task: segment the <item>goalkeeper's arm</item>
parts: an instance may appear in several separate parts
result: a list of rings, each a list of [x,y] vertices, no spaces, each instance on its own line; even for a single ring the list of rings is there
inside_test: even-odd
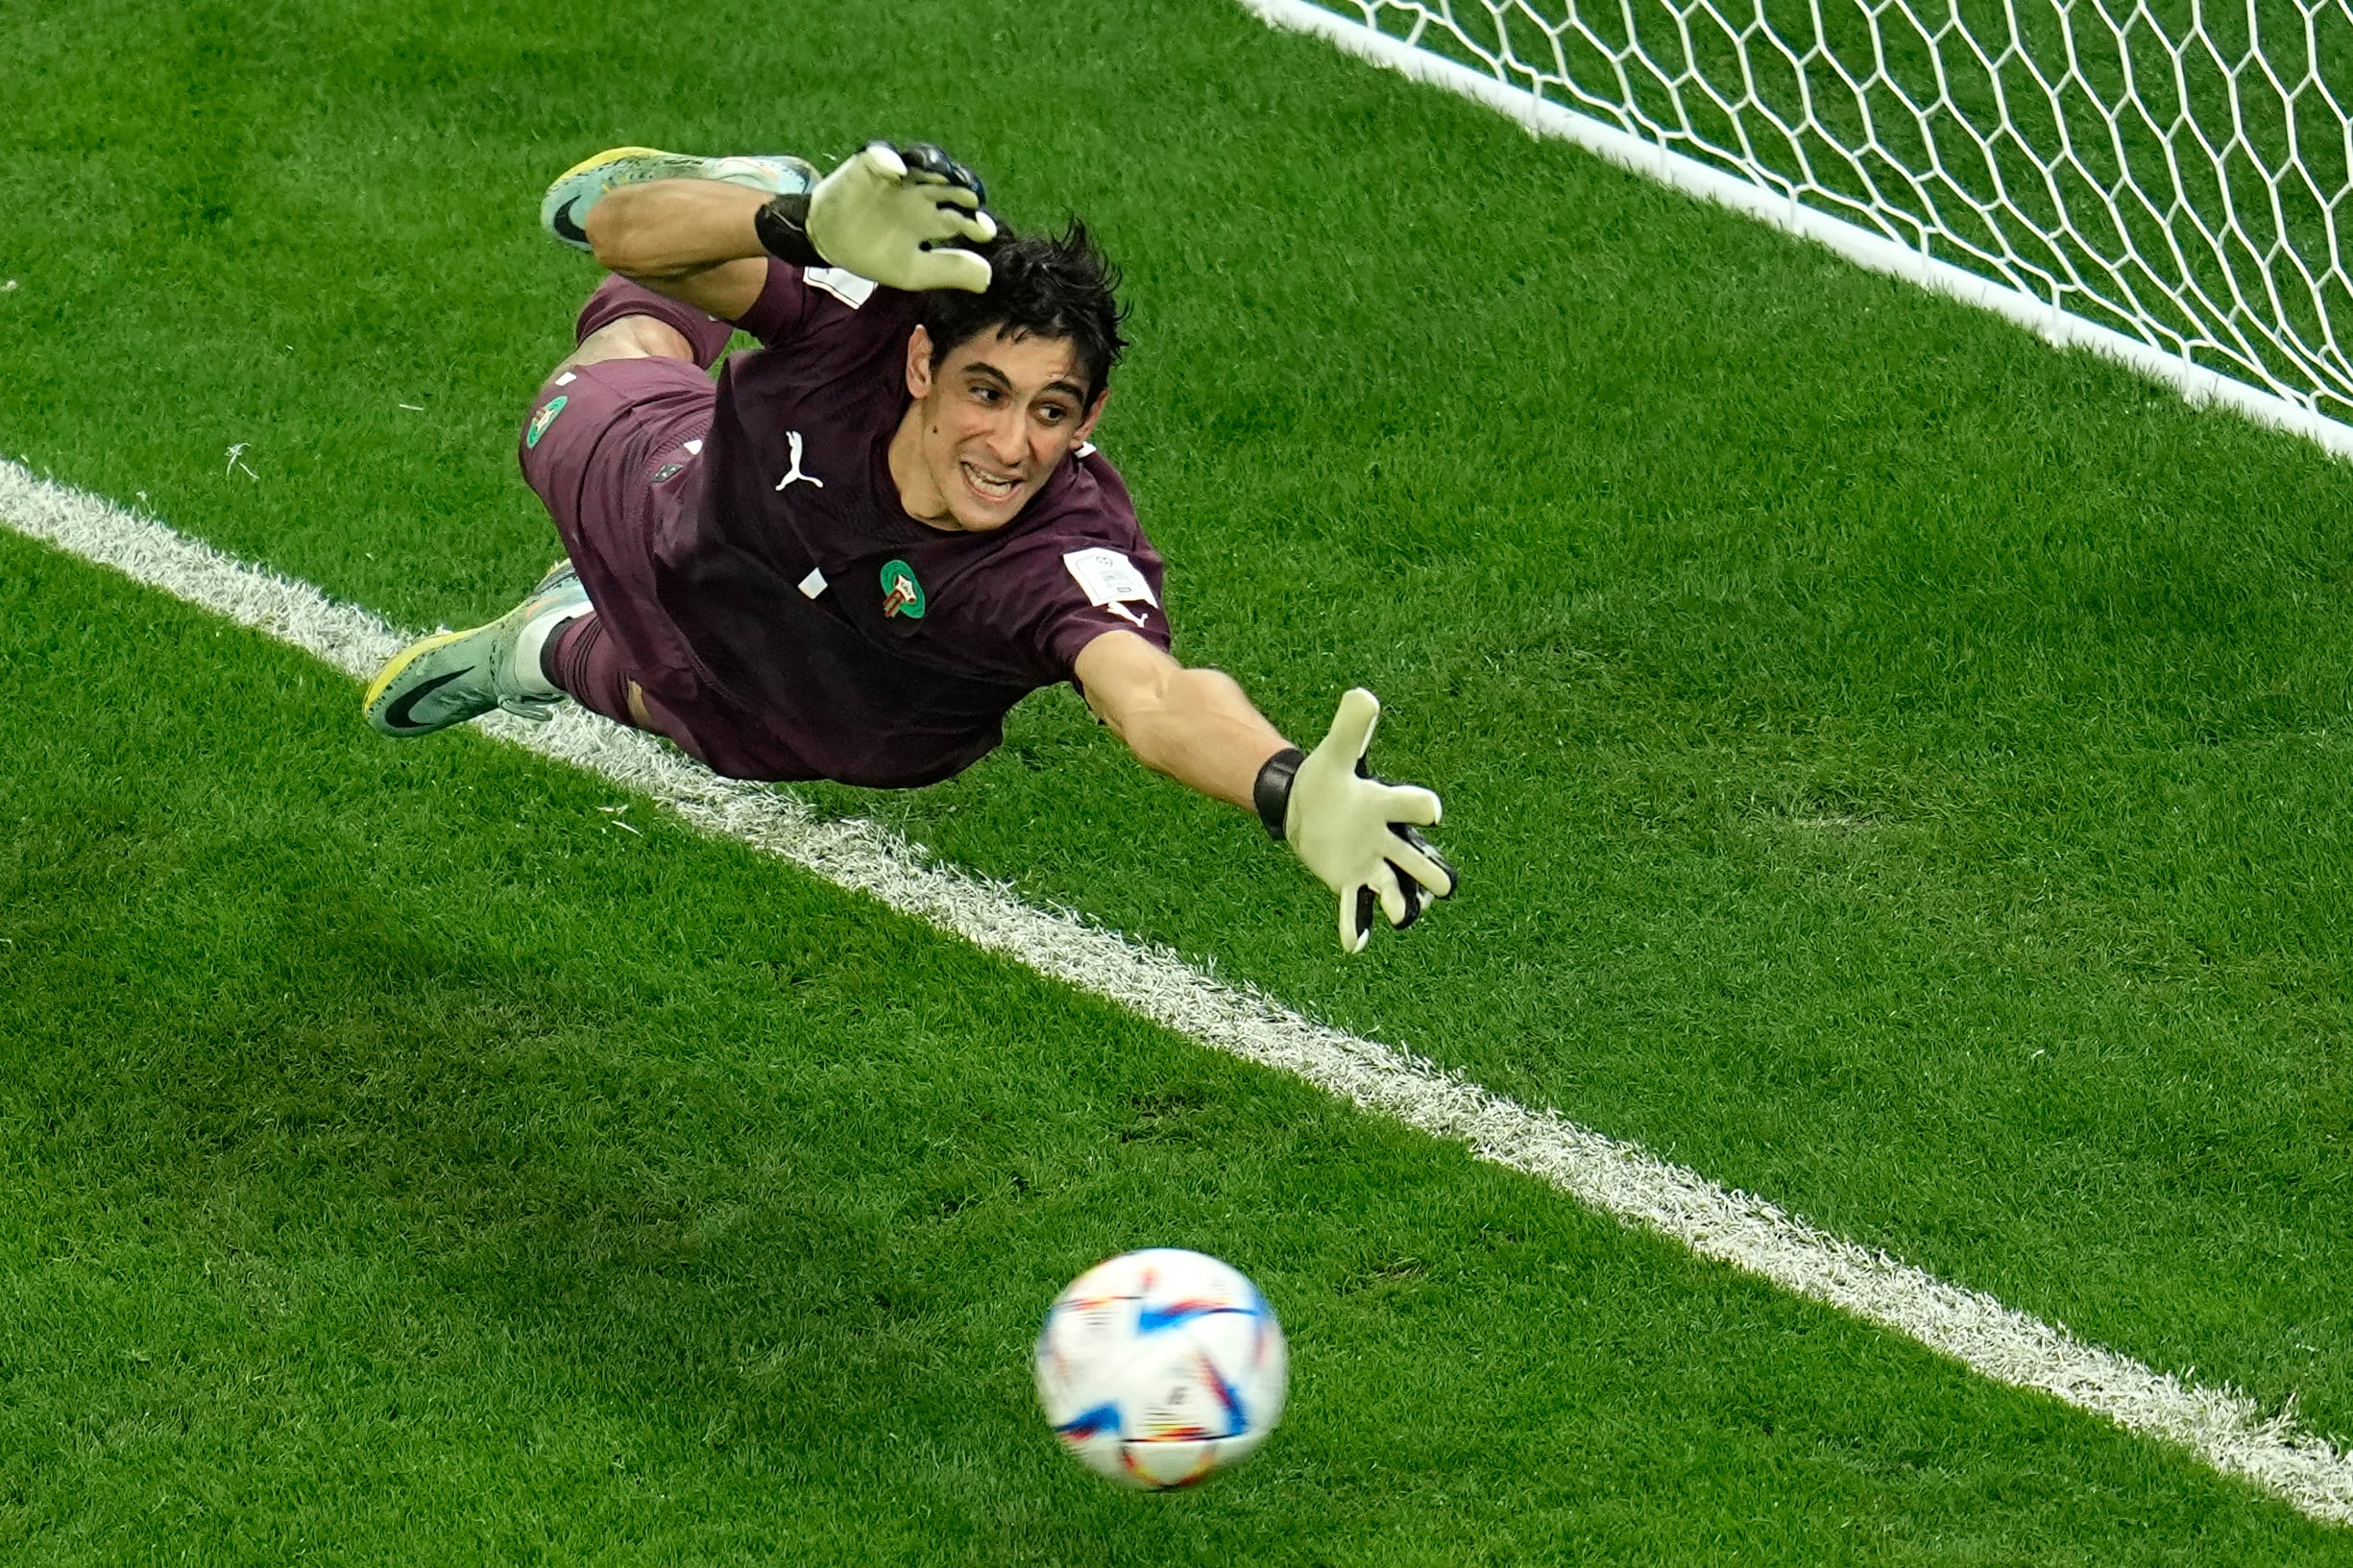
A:
[[[1186,668],[1152,643],[1130,633],[1111,632],[1093,639],[1079,654],[1075,670],[1093,710],[1145,764],[1206,794],[1258,813],[1273,836],[1289,841],[1306,865],[1338,896],[1340,945],[1350,953],[1361,950],[1370,938],[1376,907],[1398,929],[1411,925],[1431,900],[1452,896],[1455,872],[1414,829],[1440,821],[1441,801],[1429,790],[1368,777],[1362,761],[1379,712],[1377,700],[1360,688],[1346,693],[1328,735],[1311,755],[1293,747],[1259,712],[1236,682],[1215,670]]]
[[[703,160],[626,150],[589,160],[557,181],[543,204],[543,220],[559,239],[587,246],[607,268],[731,320],[751,306],[764,278],[764,255],[805,267],[837,266],[897,289],[986,289],[991,275],[986,259],[964,246],[986,242],[997,233],[978,177],[935,147],[919,143],[901,149],[878,142],[867,145],[821,180],[796,159]],[[789,170],[759,188],[757,175],[781,167]]]
[[[754,226],[758,212],[771,198],[764,192],[709,181],[667,180],[612,189],[595,202],[581,226],[599,265],[724,320],[739,320],[759,300],[768,270]]]

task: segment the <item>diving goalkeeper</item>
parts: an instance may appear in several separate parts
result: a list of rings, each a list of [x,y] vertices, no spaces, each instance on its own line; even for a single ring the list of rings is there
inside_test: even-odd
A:
[[[1379,712],[1371,692],[1350,689],[1313,753],[1291,746],[1228,677],[1172,658],[1159,557],[1141,530],[1120,474],[1091,443],[1124,341],[1116,274],[1079,223],[1057,237],[1000,232],[978,178],[934,147],[873,143],[825,176],[792,157],[695,158],[633,148],[605,153],[565,173],[546,193],[543,224],[612,271],[578,316],[576,349],[543,384],[521,434],[521,468],[555,521],[568,556],[521,605],[489,625],[423,639],[386,663],[364,694],[366,719],[386,736],[420,736],[499,709],[543,720],[567,697],[619,722],[662,735],[723,776],[911,788],[954,776],[1000,743],[1004,714],[1031,690],[1068,680],[1143,763],[1210,796],[1253,810],[1338,897],[1342,948],[1361,951],[1379,909],[1400,929],[1456,885],[1453,870],[1414,830],[1441,819],[1436,794],[1366,776],[1362,760]],[[711,377],[738,326],[762,343]]]

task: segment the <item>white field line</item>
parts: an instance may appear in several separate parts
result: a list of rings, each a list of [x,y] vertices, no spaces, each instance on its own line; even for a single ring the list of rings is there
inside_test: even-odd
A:
[[[2054,303],[1898,243],[1887,237],[1551,101],[1416,46],[1306,0],[1237,0],[1272,27],[1311,34],[1349,54],[1476,101],[1519,122],[1532,134],[1568,140],[1618,166],[1824,245],[1851,261],[1998,314],[2058,346],[2089,349],[2173,388],[2192,405],[2221,404],[2257,422],[2303,436],[2339,458],[2353,458],[2353,426],[2058,307]]]
[[[1064,914],[1035,908],[964,873],[926,863],[923,852],[869,822],[821,822],[802,802],[767,787],[719,779],[663,744],[569,706],[546,727],[494,714],[483,723],[497,736],[650,796],[700,829],[744,842],[1083,991],[1107,999],[1200,1044],[1294,1075],[1370,1111],[1468,1148],[1479,1158],[1537,1177],[1589,1207],[1917,1341],[2001,1384],[2043,1391],[2134,1433],[2186,1445],[2216,1469],[2255,1482],[2315,1519],[2353,1525],[2353,1457],[2232,1389],[2192,1385],[1892,1259],[1824,1232],[1764,1201],[1544,1111],[1531,1110],[1403,1050],[1321,1025],[1253,990],[1225,984],[1170,953]],[[368,674],[405,639],[377,617],[8,462],[0,461],[0,523],[291,643],[355,678]]]

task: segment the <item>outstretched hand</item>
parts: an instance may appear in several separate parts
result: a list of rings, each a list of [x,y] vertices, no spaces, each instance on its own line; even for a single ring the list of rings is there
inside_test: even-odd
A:
[[[1377,699],[1368,690],[1353,688],[1344,695],[1324,741],[1296,764],[1284,811],[1284,834],[1307,867],[1339,896],[1339,939],[1345,953],[1359,953],[1370,940],[1376,906],[1395,929],[1411,926],[1430,899],[1450,897],[1458,884],[1454,870],[1414,829],[1440,823],[1443,804],[1433,791],[1370,777],[1363,761],[1381,711]]]
[[[900,149],[875,141],[835,168],[806,199],[805,230],[808,244],[825,262],[893,288],[910,291],[948,288],[984,292],[992,277],[988,260],[962,246],[993,240],[998,228],[982,205],[986,195],[979,177],[936,147],[923,142]]]

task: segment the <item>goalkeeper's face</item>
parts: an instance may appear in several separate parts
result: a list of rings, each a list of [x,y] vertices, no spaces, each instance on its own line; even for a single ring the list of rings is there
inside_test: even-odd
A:
[[[1086,375],[1069,340],[986,331],[959,345],[934,364],[930,335],[919,326],[910,338],[906,379],[913,403],[901,437],[911,446],[911,464],[893,466],[908,512],[934,526],[984,533],[1010,523],[1071,453],[1088,438],[1101,415],[1108,391],[1086,402]]]

